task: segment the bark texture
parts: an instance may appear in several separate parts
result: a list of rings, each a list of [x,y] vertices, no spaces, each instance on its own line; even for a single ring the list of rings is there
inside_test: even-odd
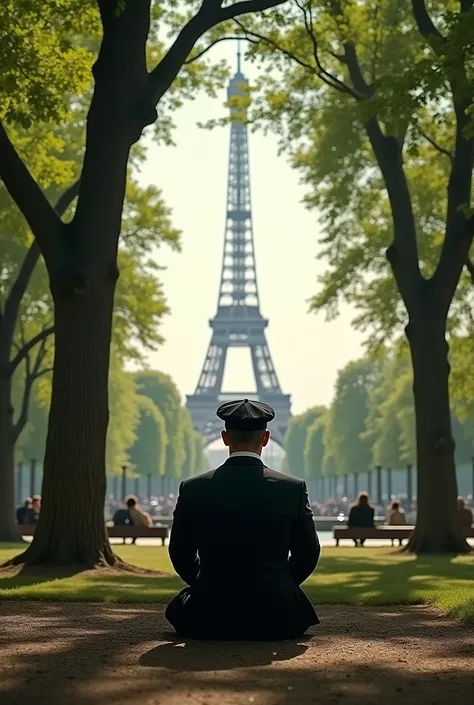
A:
[[[11,405],[11,380],[7,369],[8,357],[3,349],[0,353],[0,484],[1,488],[0,497],[0,542],[16,542],[20,540],[16,527],[14,513],[15,499],[14,476],[14,440],[13,409]]]
[[[455,456],[455,444],[452,433],[449,393],[449,374],[448,347],[445,337],[443,321],[430,321],[427,316],[418,326],[408,326],[407,333],[411,350],[415,381],[413,386],[416,418],[417,464],[417,519],[415,531],[405,550],[420,553],[468,553],[470,549],[460,526],[456,507],[457,487]]]
[[[42,512],[33,542],[26,552],[15,559],[15,563],[86,566],[115,565],[116,561],[107,537],[104,520],[104,505],[106,489],[105,466],[105,443],[108,421],[108,400],[107,387],[114,287],[113,279],[103,277],[101,281],[97,279],[87,297],[57,298],[55,302],[55,321],[56,337],[53,392],[50,412],[42,491]]]

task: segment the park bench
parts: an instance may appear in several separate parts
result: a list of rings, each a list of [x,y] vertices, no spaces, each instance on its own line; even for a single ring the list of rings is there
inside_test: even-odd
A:
[[[333,526],[333,537],[336,541],[336,546],[339,546],[340,539],[371,539],[390,540],[393,546],[396,539],[401,546],[403,541],[408,539],[414,529],[414,526],[381,526],[374,528],[361,528]],[[474,527],[466,527],[465,532],[466,538],[474,538]]]
[[[109,538],[120,538],[125,539],[129,538],[133,539],[140,538],[160,538],[163,546],[165,541],[169,534],[169,530],[168,526],[156,525],[149,527],[142,527],[130,525],[124,525],[122,526],[106,526]],[[18,531],[23,536],[34,536],[36,525],[18,525]]]
[[[340,539],[371,539],[390,540],[393,546],[396,539],[401,546],[402,541],[408,539],[415,527],[411,526],[381,526],[374,528],[365,528],[347,527],[333,526],[333,537],[336,541],[336,546],[339,546]]]

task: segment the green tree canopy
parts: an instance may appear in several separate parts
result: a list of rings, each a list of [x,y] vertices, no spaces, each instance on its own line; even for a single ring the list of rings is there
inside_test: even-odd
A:
[[[165,475],[180,478],[186,457],[186,452],[184,446],[183,423],[183,417],[179,392],[170,376],[158,371],[142,371],[134,374],[135,381],[138,393],[150,398],[164,416],[168,441],[166,452],[166,460]]]
[[[138,474],[142,476],[163,476],[165,471],[167,440],[165,419],[160,411],[150,398],[143,395],[137,395],[136,399],[139,415],[139,421],[136,430],[136,440],[129,450],[130,460]]]
[[[121,467],[125,465],[130,466],[129,449],[134,443],[136,439],[136,430],[139,420],[139,412],[137,402],[137,397],[133,380],[123,369],[119,359],[112,354],[109,379],[109,391],[110,417],[107,435],[106,454],[107,474],[113,476],[121,473]]]
[[[208,458],[204,451],[204,439],[199,433],[195,433],[194,438],[195,449],[196,465],[195,470],[195,474],[200,474],[206,472],[210,469]]]
[[[310,426],[326,412],[325,407],[315,407],[299,415],[294,416],[290,421],[285,435],[284,446],[286,453],[286,458],[285,467],[289,472],[300,476],[305,474],[305,461],[304,456],[307,432]]]
[[[363,437],[372,442],[373,464],[388,467],[399,468],[409,463],[414,465],[416,456],[415,412],[412,393],[413,373],[408,351],[403,347],[393,351],[387,350],[370,391],[366,429]],[[453,435],[456,445],[456,460],[458,464],[468,463],[472,455],[472,443],[474,429],[472,411],[469,410],[469,389],[458,388],[458,383],[465,378],[465,371],[462,366],[465,339],[459,341],[453,340],[453,373],[452,378],[453,400],[452,418],[453,426]]]
[[[0,120],[30,126],[34,120],[58,122],[64,120],[69,111],[69,98],[72,94],[81,95],[91,84],[91,68],[94,56],[85,44],[77,41],[78,36],[98,37],[100,28],[98,12],[95,3],[84,0],[43,0],[39,3],[28,0],[3,0],[0,6],[0,93],[1,97]]]
[[[372,464],[372,451],[370,441],[364,438],[365,425],[368,412],[369,395],[373,384],[377,369],[377,363],[369,359],[364,358],[350,363],[339,372],[336,386],[335,397],[330,410],[326,428],[324,434],[325,452],[334,463],[335,472],[342,475],[368,471]]]
[[[417,256],[423,276],[431,277],[437,267],[445,237],[448,185],[453,162],[456,122],[446,72],[463,70],[463,60],[469,68],[473,59],[474,11],[459,11],[459,3],[449,0],[436,0],[430,4],[438,30],[446,35],[444,56],[428,50],[426,41],[418,27],[411,4],[388,0],[353,2],[349,0],[308,0],[302,3],[292,2],[269,15],[264,22],[257,19],[238,22],[251,42],[250,55],[265,68],[253,91],[252,121],[274,130],[308,188],[304,203],[318,211],[323,227],[319,257],[327,263],[311,307],[315,310],[325,309],[330,317],[336,316],[340,302],[349,301],[358,311],[354,325],[367,332],[371,344],[401,336],[407,315],[386,255],[394,234],[394,223],[385,175],[374,142],[374,131],[380,129],[380,139],[396,135],[403,158],[403,172],[410,191],[410,204],[417,227]],[[465,269],[450,314],[450,328],[460,330],[470,318],[474,299],[474,290]]]
[[[185,479],[191,477],[196,474],[197,466],[199,460],[196,454],[197,450],[196,445],[196,433],[193,428],[190,415],[187,409],[181,406],[181,417],[182,433],[185,455],[185,459],[182,467],[181,476]]]
[[[314,477],[318,477],[323,474],[325,453],[324,436],[325,428],[327,424],[327,411],[323,411],[319,417],[315,419],[311,425],[307,428],[304,449],[304,475],[309,478]]]

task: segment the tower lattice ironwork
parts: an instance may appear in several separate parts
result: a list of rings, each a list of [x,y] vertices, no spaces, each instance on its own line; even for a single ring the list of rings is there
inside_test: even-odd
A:
[[[234,100],[236,96],[248,96],[248,81],[241,70],[241,57],[238,49],[237,72],[229,82],[228,95],[232,115],[229,158],[226,221],[222,267],[216,315],[210,321],[212,336],[195,392],[187,397],[187,407],[191,415],[194,426],[210,443],[219,436],[223,423],[216,418],[215,411],[220,402],[233,398],[252,398],[268,403],[275,409],[276,419],[271,425],[272,438],[281,445],[291,413],[290,395],[283,394],[279,383],[266,338],[265,330],[269,322],[261,315],[256,271],[251,204],[248,139],[247,125],[242,115],[243,107]],[[256,392],[241,391],[223,394],[222,388],[227,352],[230,347],[245,347],[250,349],[252,364],[256,385]]]

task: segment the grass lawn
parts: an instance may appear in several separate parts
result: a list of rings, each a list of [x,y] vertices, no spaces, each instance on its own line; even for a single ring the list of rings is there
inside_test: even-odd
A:
[[[305,583],[305,590],[315,604],[391,605],[396,604],[433,604],[449,614],[464,621],[474,623],[474,556],[458,557],[416,557],[399,554],[397,549],[383,548],[341,548],[324,548],[318,569]],[[169,573],[169,577],[89,575],[63,579],[45,579],[28,576],[0,576],[0,599],[64,601],[84,601],[134,603],[141,602],[166,603],[183,585],[174,573],[168,559],[166,547],[115,546],[117,552],[125,561],[144,567]],[[0,565],[18,552],[18,548],[0,545]]]

